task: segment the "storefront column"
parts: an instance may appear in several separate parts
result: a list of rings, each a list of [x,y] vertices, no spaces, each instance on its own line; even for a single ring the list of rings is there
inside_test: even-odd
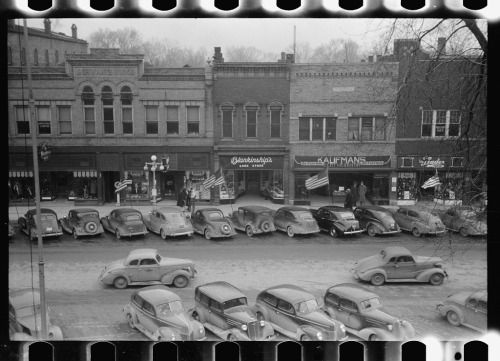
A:
[[[390,173],[389,195],[389,204],[392,205],[397,205],[397,171],[393,170]]]
[[[220,186],[216,186],[211,188],[211,194],[212,204],[215,205],[220,205]],[[214,150],[213,167],[213,171],[210,173],[213,174],[216,172],[215,169],[219,170],[220,168],[220,162],[218,152],[217,154],[216,150],[214,146]]]
[[[288,191],[289,203],[287,204],[294,205],[295,201],[295,175],[291,168],[289,166],[288,175]]]
[[[284,201],[284,205],[288,205],[291,204],[290,201],[290,190],[289,183],[290,183],[289,179],[291,175],[290,162],[290,157],[288,152],[286,152],[284,156],[283,180]]]

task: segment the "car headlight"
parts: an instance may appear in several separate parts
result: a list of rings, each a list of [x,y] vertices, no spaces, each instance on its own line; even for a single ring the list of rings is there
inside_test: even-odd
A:
[[[246,331],[247,330],[247,326],[246,325],[242,325],[242,327],[241,327],[243,331]]]
[[[345,333],[346,331],[346,329],[343,323],[342,325],[341,323],[340,327],[341,331]]]
[[[260,326],[263,327],[265,326],[265,321],[263,320],[260,321]]]
[[[48,336],[49,338],[53,338],[54,337],[54,333],[53,332],[49,332]]]
[[[171,340],[175,340],[176,339],[175,335],[172,335],[172,336]]]
[[[199,327],[199,331],[200,333],[204,333],[204,328],[201,324]]]
[[[389,324],[390,325],[387,325],[388,330],[391,331],[392,331],[393,327],[393,326]]]
[[[320,339],[320,342],[323,338],[323,336],[321,332],[317,332],[316,336],[319,341]]]

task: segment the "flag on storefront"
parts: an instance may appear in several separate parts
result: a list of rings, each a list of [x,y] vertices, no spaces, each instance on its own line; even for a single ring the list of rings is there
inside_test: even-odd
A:
[[[313,189],[329,184],[328,176],[328,172],[326,168],[325,170],[321,172],[316,175],[309,178],[305,181],[305,185],[308,190]]]
[[[437,185],[441,184],[439,177],[436,169],[436,174],[427,180],[421,187],[425,189],[434,187]]]
[[[216,186],[221,185],[225,183],[224,177],[220,168],[219,170],[215,175],[216,181],[215,179],[214,186]]]
[[[214,186],[215,180],[216,182],[216,178],[215,174],[212,174],[211,176],[206,179],[203,183],[203,187],[206,189],[211,187]]]

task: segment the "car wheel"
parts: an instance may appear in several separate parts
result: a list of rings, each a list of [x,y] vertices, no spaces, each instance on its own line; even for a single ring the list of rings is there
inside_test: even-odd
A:
[[[118,240],[122,239],[121,238],[121,235],[119,230],[117,228],[115,231],[115,235]]]
[[[261,227],[263,231],[268,232],[270,230],[271,226],[270,222],[268,221],[266,221],[262,223]]]
[[[76,229],[73,229],[72,233],[73,237],[75,240],[78,239],[78,235],[77,234]]]
[[[300,337],[300,341],[311,341],[310,337],[307,335],[305,334]]]
[[[371,281],[372,285],[378,286],[382,285],[385,281],[385,279],[384,275],[380,273],[376,273],[371,277]]]
[[[338,233],[335,227],[331,227],[329,231],[330,236],[334,237],[335,238],[339,237],[338,236]]]
[[[464,237],[466,237],[470,234],[469,233],[466,227],[461,227],[459,230],[460,235]]]
[[[367,230],[368,235],[371,235],[369,236],[374,237],[376,235],[376,231],[374,226],[372,225],[370,225]]]
[[[379,336],[375,334],[373,334],[369,336],[369,341],[380,341]]]
[[[413,236],[418,237],[422,236],[421,235],[421,234],[417,227],[414,227],[412,230],[412,232]]]
[[[128,314],[127,315],[127,319],[129,324],[132,329],[135,329],[136,328],[134,322],[133,317],[130,313]]]
[[[460,318],[458,314],[454,311],[448,311],[446,317],[447,315],[447,319],[450,324],[457,327],[461,325]]]
[[[204,232],[204,235],[207,240],[210,240],[211,238],[211,233],[209,228],[206,228]]]
[[[176,277],[175,278],[173,282],[174,286],[178,288],[182,288],[186,287],[188,283],[188,279],[184,276],[181,275]]]
[[[113,282],[114,287],[118,289],[124,289],[128,286],[128,282],[126,278],[122,277],[117,277]]]
[[[249,224],[246,228],[246,232],[247,236],[252,237],[254,234],[252,227]]]
[[[227,338],[227,341],[234,342],[236,341],[236,339],[234,335],[230,334],[229,334]]]
[[[443,282],[443,275],[439,274],[440,273],[436,273],[430,276],[429,282],[433,285],[441,285]]]
[[[91,221],[90,221],[86,223],[84,227],[87,232],[90,233],[94,233],[96,232],[98,228],[96,223]]]
[[[290,226],[288,226],[287,229],[287,234],[289,237],[293,237],[294,235],[294,231],[292,227]]]
[[[160,235],[163,240],[166,240],[167,237],[165,232],[163,228],[160,230]]]

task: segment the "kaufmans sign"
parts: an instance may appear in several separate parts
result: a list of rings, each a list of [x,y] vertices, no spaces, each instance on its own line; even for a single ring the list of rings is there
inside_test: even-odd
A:
[[[223,169],[240,169],[244,170],[246,169],[250,170],[267,169],[283,169],[283,156],[234,156],[230,157],[226,156],[222,156],[220,159],[221,165]]]
[[[329,168],[390,168],[391,164],[391,156],[321,156],[317,157],[303,156],[296,156],[293,162],[293,166],[295,169],[306,168],[317,168],[326,167],[327,163]]]

